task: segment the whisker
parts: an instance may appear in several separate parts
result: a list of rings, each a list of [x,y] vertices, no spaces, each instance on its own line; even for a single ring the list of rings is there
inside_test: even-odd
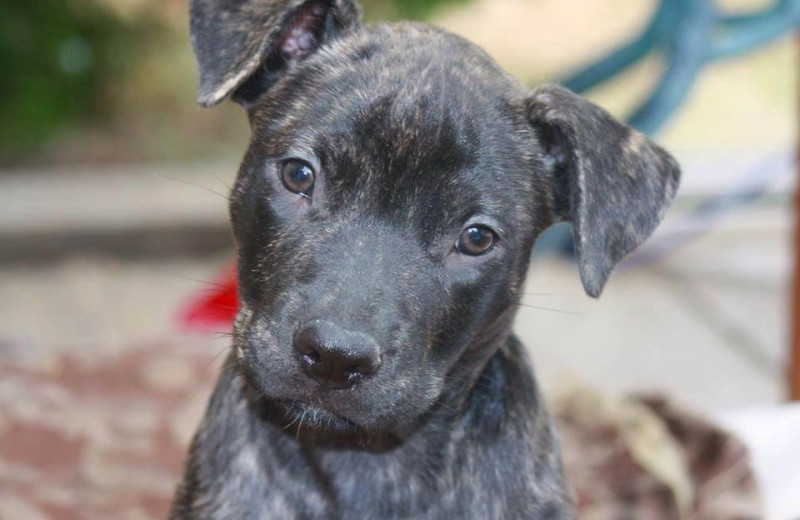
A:
[[[453,407],[447,404],[442,400],[441,399],[437,399],[433,402],[436,406],[440,406],[456,414],[460,414],[460,411]]]
[[[485,383],[480,381],[480,377],[474,378],[474,374],[466,372],[462,374],[451,373],[449,376],[450,381],[457,384],[462,383],[471,384],[473,388],[483,389],[484,390],[491,391],[493,388]]]
[[[230,331],[212,331],[216,336],[221,337],[230,337],[235,338],[244,337],[245,335],[246,334]]]
[[[458,384],[466,384],[471,385],[470,388],[478,388],[490,391],[494,388],[481,380],[481,375],[471,368],[455,366],[449,371],[446,376],[451,382]]]
[[[307,410],[303,410],[297,429],[296,434],[296,440],[300,441],[299,440],[300,434],[303,422],[307,413],[308,413]]]
[[[213,174],[209,174],[216,179],[219,183],[229,191],[232,191],[233,188],[232,185],[226,182],[221,178],[217,175],[212,173]]]
[[[209,310],[205,312],[194,314],[193,318],[221,319],[223,315],[228,314],[226,313],[219,312],[223,310],[228,311],[237,311],[238,309],[233,307],[227,306],[218,305],[217,309]],[[227,315],[226,320],[227,322]]]
[[[514,305],[528,308],[547,311],[552,312],[563,314],[579,316],[584,316],[585,313],[569,311],[565,310],[545,307],[522,303],[523,302],[519,302]]]
[[[173,275],[177,278],[198,283],[214,287],[221,288],[227,288],[227,285],[218,283],[206,280],[198,279],[181,275]]]
[[[162,174],[157,172],[153,172],[154,176],[169,180],[197,188],[207,192],[211,193],[220,197],[227,202],[229,197],[217,191],[202,185],[198,184],[182,179]]]
[[[231,345],[226,347],[219,352],[214,356],[211,359],[208,363],[209,368],[222,354],[223,354],[229,351],[233,348],[233,345]]]
[[[294,417],[287,425],[282,428],[282,430],[286,430],[296,423],[300,416],[298,414],[294,414],[293,413]]]

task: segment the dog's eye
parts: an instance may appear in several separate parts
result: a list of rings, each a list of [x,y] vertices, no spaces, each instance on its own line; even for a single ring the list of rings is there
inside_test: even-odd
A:
[[[297,160],[289,160],[283,164],[279,173],[281,181],[286,189],[292,192],[310,197],[315,181],[315,173],[311,166],[304,162]]]
[[[496,239],[495,233],[490,229],[486,227],[478,225],[474,225],[467,228],[462,232],[456,244],[456,248],[460,253],[471,256],[478,256],[487,253],[493,246]]]

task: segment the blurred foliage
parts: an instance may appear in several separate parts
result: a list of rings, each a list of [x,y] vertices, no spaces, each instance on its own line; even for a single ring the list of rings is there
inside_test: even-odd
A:
[[[88,0],[38,0],[0,3],[0,65],[4,78],[0,85],[0,157],[17,156],[35,152],[39,145],[63,128],[103,116],[104,100],[104,85],[122,78],[130,60],[135,59],[140,42],[156,35],[162,27],[152,19],[134,24],[127,23],[115,12],[96,2]]]
[[[471,0],[363,0],[361,3],[364,8],[366,18],[370,20],[379,19],[402,20],[426,20],[437,10],[449,5],[454,5],[467,3]]]
[[[230,132],[243,132],[242,128],[231,128],[231,118],[211,119],[198,126],[193,103],[194,68],[189,47],[186,0],[1,0],[0,5],[0,68],[3,78],[0,84],[0,164],[24,162],[86,162],[174,158],[212,150],[201,139],[229,142]],[[363,4],[367,19],[424,19],[444,4],[464,3],[469,0],[365,0]],[[209,137],[198,137],[202,131],[210,131]]]

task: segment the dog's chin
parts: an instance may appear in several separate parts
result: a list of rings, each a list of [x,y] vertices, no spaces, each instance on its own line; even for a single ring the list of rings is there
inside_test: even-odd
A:
[[[354,422],[334,412],[309,404],[297,401],[279,400],[274,403],[281,413],[285,429],[307,432],[318,433],[349,434],[358,434],[363,433],[364,429]]]

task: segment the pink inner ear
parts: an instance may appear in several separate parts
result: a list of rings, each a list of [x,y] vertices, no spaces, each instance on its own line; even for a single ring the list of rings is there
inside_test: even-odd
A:
[[[279,45],[280,51],[290,63],[297,62],[309,56],[318,45],[320,31],[323,25],[327,7],[325,3],[314,3],[303,8],[301,12],[297,14],[287,29]]]

